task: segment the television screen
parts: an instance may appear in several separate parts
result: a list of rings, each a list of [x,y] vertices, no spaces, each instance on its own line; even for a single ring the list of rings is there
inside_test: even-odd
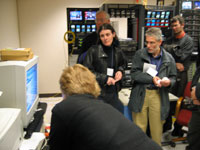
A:
[[[96,11],[85,11],[85,20],[95,20],[96,18]]]
[[[165,26],[164,25],[165,20],[161,20],[161,26]]]
[[[164,19],[165,15],[165,12],[162,12],[161,15],[161,19]]]
[[[151,26],[155,26],[155,19],[152,19],[152,21]]]
[[[70,27],[72,32],[75,32],[75,25],[71,25],[71,27]]]
[[[91,32],[91,26],[89,25],[87,25],[87,30],[85,31],[90,32]]]
[[[87,28],[87,32],[91,32],[91,29]]]
[[[192,9],[192,2],[190,1],[185,1],[183,2],[182,3],[182,10],[188,10]]]
[[[170,13],[171,12],[167,11],[165,17],[165,19],[169,19]]]
[[[28,113],[34,103],[35,100],[38,94],[38,91],[37,86],[38,88],[37,81],[37,64],[36,64],[33,66],[27,71],[26,76],[27,77],[26,80],[26,85],[27,91],[26,89],[27,94],[26,92],[27,100],[26,98],[27,102],[27,111]]]
[[[70,19],[71,21],[78,20],[82,20],[82,11],[70,11]]]
[[[92,28],[95,29],[96,27],[96,25],[92,25]]]
[[[146,26],[150,26],[150,23],[146,23]]]
[[[147,18],[150,18],[151,14],[151,11],[147,11]]]
[[[80,25],[76,25],[76,32],[80,32]]]
[[[152,12],[151,18],[155,18],[156,12]]]
[[[85,25],[83,25],[81,26],[82,32],[85,32]]]
[[[156,20],[156,26],[160,26],[160,20]]]
[[[156,14],[156,18],[160,18],[160,12],[157,12]]]
[[[194,9],[200,9],[200,1],[195,1],[194,4]]]

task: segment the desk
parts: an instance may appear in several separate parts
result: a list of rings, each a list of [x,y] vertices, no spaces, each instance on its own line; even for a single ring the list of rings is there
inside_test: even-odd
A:
[[[27,139],[23,139],[21,144],[19,150],[40,150],[43,143],[45,139],[45,137],[44,133],[38,132],[33,132],[31,138]]]

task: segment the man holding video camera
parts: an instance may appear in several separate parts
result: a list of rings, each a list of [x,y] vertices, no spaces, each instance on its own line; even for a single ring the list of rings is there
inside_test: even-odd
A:
[[[178,15],[176,16],[174,16],[171,20],[171,27],[173,31],[174,35],[168,39],[166,41],[164,44],[164,48],[170,52],[174,58],[176,62],[177,74],[177,82],[172,91],[170,92],[172,93],[178,97],[183,96],[185,87],[188,81],[187,72],[191,63],[190,58],[191,60],[191,55],[194,47],[192,38],[187,34],[185,33],[184,28],[184,18]]]
[[[194,47],[193,40],[184,30],[184,25],[185,25],[183,17],[182,17],[178,15],[176,16],[175,16],[170,20],[171,22],[171,27],[173,32],[173,36],[167,39],[163,46],[167,51],[171,53],[174,58],[176,63],[177,73],[176,83],[170,92],[178,97],[180,97],[184,95],[184,90],[186,86],[188,81],[188,77],[187,72],[191,63],[191,55]],[[166,121],[165,125],[164,126],[164,130],[172,129],[171,128],[171,123],[172,125],[171,116],[172,115],[176,104],[172,103],[170,103],[170,109],[173,111],[170,111],[171,113]],[[182,127],[175,122],[175,125],[174,123],[175,128],[172,133],[173,136],[180,136],[183,134],[180,129]]]

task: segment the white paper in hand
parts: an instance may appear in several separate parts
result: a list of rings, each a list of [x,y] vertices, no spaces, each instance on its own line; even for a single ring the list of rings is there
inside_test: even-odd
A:
[[[155,77],[156,76],[158,72],[154,69],[150,67],[147,71],[146,73],[152,76],[153,77]]]

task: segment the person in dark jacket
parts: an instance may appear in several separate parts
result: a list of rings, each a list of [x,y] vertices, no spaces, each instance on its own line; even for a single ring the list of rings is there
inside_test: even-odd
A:
[[[184,18],[178,15],[174,16],[171,20],[171,27],[173,31],[174,35],[166,40],[164,43],[164,48],[171,53],[175,60],[176,64],[177,72],[177,76],[175,86],[169,91],[173,94],[178,97],[184,96],[184,90],[188,82],[188,75],[187,73],[189,69],[191,62],[191,58],[192,52],[194,47],[193,40],[184,30]],[[172,116],[175,112],[174,107],[175,109],[176,103],[172,101],[171,105],[171,109],[170,114],[167,119],[165,125],[166,130],[168,130],[172,128]],[[183,127],[175,122],[174,125],[174,129],[172,133],[173,136],[182,136],[183,134],[182,130],[180,129]]]
[[[146,132],[148,121],[149,119],[149,125],[152,139],[161,146],[162,131],[162,127],[164,122],[168,115],[169,111],[169,89],[174,85],[176,77],[176,67],[174,59],[170,54],[161,47],[162,39],[162,31],[158,28],[152,27],[147,30],[145,35],[146,39],[146,43],[147,47],[143,49],[137,51],[133,57],[132,62],[131,75],[133,82],[132,88],[130,96],[130,100],[128,104],[129,109],[132,111],[133,121],[145,132]]]
[[[193,77],[191,87],[192,91],[191,92],[191,97],[193,101],[193,103],[196,107],[196,109],[192,111],[192,116],[191,118],[188,126],[189,128],[187,136],[188,141],[189,145],[187,150],[199,150],[200,148],[200,83],[198,83],[198,81],[200,77],[200,67],[198,67],[196,71],[194,76]]]
[[[98,98],[105,100],[103,101],[110,104],[121,112],[123,112],[123,105],[119,99],[118,97],[118,93],[121,88],[121,82],[124,70],[126,66],[126,61],[125,56],[121,49],[120,48],[118,39],[115,31],[113,27],[109,24],[103,24],[100,28],[98,32],[99,42],[98,40],[98,45],[93,46],[88,50],[87,54],[83,63],[83,65],[89,68],[96,76],[96,78],[101,88],[101,94]]]
[[[81,48],[78,56],[77,63],[83,64],[83,62],[87,53],[88,49],[93,45],[96,45],[97,43],[98,37],[98,33],[97,33],[101,25],[105,23],[110,23],[110,17],[108,13],[102,10],[101,10],[96,13],[96,26],[97,30],[96,31],[89,34],[83,39],[82,47]]]
[[[90,70],[83,66],[79,64],[75,64],[74,66],[67,67],[63,72],[60,78],[60,86],[63,96],[64,100],[61,102],[55,105],[52,111],[51,124],[50,134],[48,143],[50,150],[161,150],[162,148],[154,142],[143,133],[143,131],[129,120],[124,117],[121,113],[108,104],[101,101],[97,100],[97,98],[100,93],[100,88],[96,80],[95,76]]]
[[[178,15],[176,16],[174,16],[171,20],[171,27],[173,31],[174,35],[165,41],[164,46],[172,55],[174,57],[176,64],[177,72],[177,76],[176,83],[171,92],[172,93],[178,97],[183,96],[184,94],[184,90],[188,81],[188,79],[187,72],[191,63],[191,57],[193,50],[194,47],[193,40],[184,30],[184,18]],[[169,45],[173,46],[175,47],[171,47],[170,46]],[[169,47],[169,49],[166,47]]]

